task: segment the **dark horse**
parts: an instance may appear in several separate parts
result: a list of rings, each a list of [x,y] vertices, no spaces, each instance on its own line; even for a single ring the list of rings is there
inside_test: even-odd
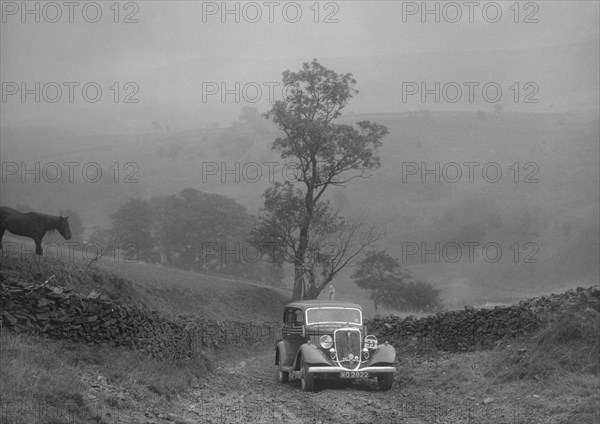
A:
[[[67,217],[49,215],[33,212],[23,213],[8,207],[0,207],[0,249],[2,249],[2,239],[5,229],[16,235],[28,237],[33,239],[36,245],[36,254],[41,255],[43,254],[41,243],[42,239],[47,232],[57,230],[67,241],[72,237]]]

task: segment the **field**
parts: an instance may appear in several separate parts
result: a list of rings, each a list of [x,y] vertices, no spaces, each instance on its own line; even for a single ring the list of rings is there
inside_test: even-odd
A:
[[[126,349],[49,340],[35,335],[2,333],[1,364],[3,422],[8,423],[203,423],[320,422],[333,423],[350,422],[367,423],[384,421],[414,423],[596,423],[600,409],[599,384],[600,356],[599,319],[597,311],[587,309],[556,317],[557,321],[529,338],[501,344],[491,351],[463,353],[432,352],[398,348],[400,364],[394,388],[388,392],[379,392],[373,382],[318,384],[316,394],[301,393],[295,377],[287,386],[276,382],[272,345],[204,352],[196,361],[156,362],[140,353]],[[143,265],[76,264],[38,259],[23,260],[2,258],[2,277],[42,282],[54,274],[53,282],[84,291],[100,291],[132,304],[146,304],[167,315],[181,311],[207,317],[228,318],[231,312],[237,319],[274,320],[284,296],[276,291],[246,283],[217,279]],[[250,298],[264,300],[263,310],[247,305]]]
[[[53,275],[52,283],[70,288],[74,288],[86,294],[95,290],[127,304],[134,305],[157,311],[168,318],[182,314],[195,316],[199,318],[262,321],[274,321],[279,319],[282,303],[292,294],[288,290],[258,285],[252,282],[237,280],[217,275],[208,275],[169,268],[158,265],[143,263],[125,263],[120,259],[116,261],[109,257],[104,257],[97,261],[91,261],[78,258],[78,252],[73,254],[74,260],[65,260],[69,254],[65,250],[59,258],[49,256],[41,257],[29,254],[4,255],[2,268],[8,275],[17,274],[33,282],[42,283]]]

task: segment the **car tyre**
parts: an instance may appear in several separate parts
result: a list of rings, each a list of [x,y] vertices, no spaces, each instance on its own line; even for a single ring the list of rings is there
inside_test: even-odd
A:
[[[303,392],[314,392],[314,375],[308,372],[308,365],[302,357],[301,362],[301,388]]]
[[[392,373],[385,373],[387,374],[378,375],[377,378],[379,389],[382,391],[386,391],[391,389],[394,381],[394,374]]]
[[[284,384],[289,382],[289,372],[284,371],[280,369],[279,370],[278,375],[278,379],[280,383]]]

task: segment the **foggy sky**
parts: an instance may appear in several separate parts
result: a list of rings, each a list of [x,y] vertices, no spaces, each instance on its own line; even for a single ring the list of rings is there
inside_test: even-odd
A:
[[[52,20],[57,12],[40,4],[40,23],[34,23],[35,15],[25,15],[26,23],[21,23],[21,9],[14,14],[6,7],[21,6],[21,2],[3,2],[0,55],[2,82],[28,83],[69,82],[96,82],[103,88],[102,99],[93,105],[83,101],[78,90],[73,104],[66,102],[66,90],[58,103],[20,101],[18,96],[9,96],[2,104],[1,126],[53,125],[83,134],[130,132],[146,128],[147,121],[158,120],[175,130],[197,128],[214,121],[223,124],[236,120],[242,105],[252,105],[264,112],[268,107],[266,86],[258,103],[236,102],[230,96],[224,105],[217,96],[202,102],[203,82],[234,84],[280,82],[282,70],[298,70],[302,63],[316,58],[337,72],[354,72],[361,93],[353,102],[351,110],[357,112],[382,112],[420,109],[419,105],[408,106],[397,102],[398,91],[390,95],[390,85],[407,80],[443,80],[448,77],[490,81],[498,68],[509,79],[533,81],[554,76],[540,89],[540,95],[561,99],[570,86],[582,80],[590,82],[583,91],[592,93],[591,104],[597,97],[598,52],[575,58],[552,53],[554,48],[564,51],[575,45],[598,42],[598,2],[536,2],[540,9],[532,16],[538,23],[514,23],[513,2],[499,2],[503,16],[495,23],[486,22],[483,15],[484,1],[474,6],[470,24],[468,6],[460,2],[462,16],[457,23],[447,23],[444,18],[452,20],[456,9],[441,10],[439,24],[433,15],[426,15],[424,24],[420,13],[402,16],[409,2],[319,2],[318,24],[310,2],[300,3],[302,17],[293,24],[295,9],[288,7],[285,18],[282,9],[291,2],[275,2],[269,23],[269,7],[263,2],[256,2],[262,14],[258,22],[252,24],[257,9],[238,2],[240,23],[235,22],[236,14],[222,15],[221,2],[170,2],[152,1],[135,3],[140,7],[132,16],[138,23],[114,23],[114,11],[108,8],[112,3],[101,2],[102,17],[94,24],[83,19],[83,2],[73,10],[73,23],[69,23],[69,8],[61,6],[62,16],[57,23],[45,22],[44,17]],[[135,82],[139,88],[137,104],[113,103],[109,88],[114,83]],[[526,57],[545,50],[535,60],[534,70],[517,52],[522,51]],[[442,109],[469,109],[465,104],[444,104]],[[519,20],[523,21],[532,10],[520,10]],[[419,57],[427,59],[424,64],[411,68]],[[329,13],[338,23],[323,23]],[[132,10],[120,10],[119,21]],[[494,19],[494,8],[488,10],[486,17]],[[88,17],[93,18],[95,10],[88,10]],[[387,79],[380,79],[380,72],[386,73]],[[420,8],[421,2],[411,3]]]

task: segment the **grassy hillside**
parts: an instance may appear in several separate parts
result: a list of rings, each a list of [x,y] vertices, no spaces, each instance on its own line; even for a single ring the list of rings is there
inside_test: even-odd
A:
[[[37,283],[41,283],[51,278],[50,284],[75,289],[85,294],[95,291],[126,304],[141,306],[158,312],[167,317],[172,317],[182,314],[196,316],[200,318],[258,321],[279,321],[281,308],[287,297],[286,291],[258,286],[252,283],[194,273],[141,263],[120,263],[105,259],[92,263],[81,260],[68,261],[61,259],[28,255],[20,257],[3,255],[0,269],[4,278],[13,277]]]
[[[476,261],[470,262],[466,248],[457,263],[412,254],[404,263],[421,277],[431,281],[442,290],[443,299],[451,306],[495,300],[500,301],[598,283],[600,250],[598,181],[600,168],[599,121],[597,113],[493,113],[486,111],[475,112],[394,113],[344,116],[343,121],[349,123],[367,119],[386,125],[390,130],[380,153],[382,165],[370,178],[353,180],[346,188],[332,189],[329,197],[344,215],[361,214],[386,229],[386,239],[380,243],[392,256],[403,259],[405,242],[432,249],[436,242],[442,247],[449,243],[480,243]],[[57,213],[61,208],[79,211],[88,234],[95,228],[108,226],[110,215],[129,197],[149,198],[157,194],[174,194],[187,187],[231,197],[246,207],[250,213],[256,213],[262,204],[261,195],[270,184],[269,168],[262,166],[262,176],[255,181],[254,174],[242,172],[245,164],[281,161],[270,148],[277,133],[266,121],[260,129],[238,126],[181,132],[97,137],[80,137],[36,131],[3,133],[2,155],[4,161],[38,161],[42,164],[51,161],[97,162],[104,171],[103,178],[95,184],[78,179],[72,182],[21,181],[19,177],[9,176],[2,186],[2,205],[25,204],[36,210]],[[431,175],[422,183],[420,174],[403,176],[403,162],[431,168],[449,163],[461,164],[462,176],[456,183],[442,177],[437,183]],[[368,303],[368,295],[355,288],[348,272],[333,282],[338,291]],[[490,241],[502,247],[502,260],[492,264],[482,260],[481,246]],[[483,164],[497,163],[503,175],[498,182],[488,182],[482,174]],[[133,184],[123,180],[135,169],[123,167],[129,161],[138,165]],[[479,162],[471,182],[465,162]],[[216,174],[206,174],[206,163],[216,164],[219,168]],[[275,166],[274,180],[281,180],[283,164]],[[120,173],[116,181],[113,167],[119,163]],[[228,174],[222,172],[239,166],[241,171]],[[530,253],[536,262],[523,262]]]

